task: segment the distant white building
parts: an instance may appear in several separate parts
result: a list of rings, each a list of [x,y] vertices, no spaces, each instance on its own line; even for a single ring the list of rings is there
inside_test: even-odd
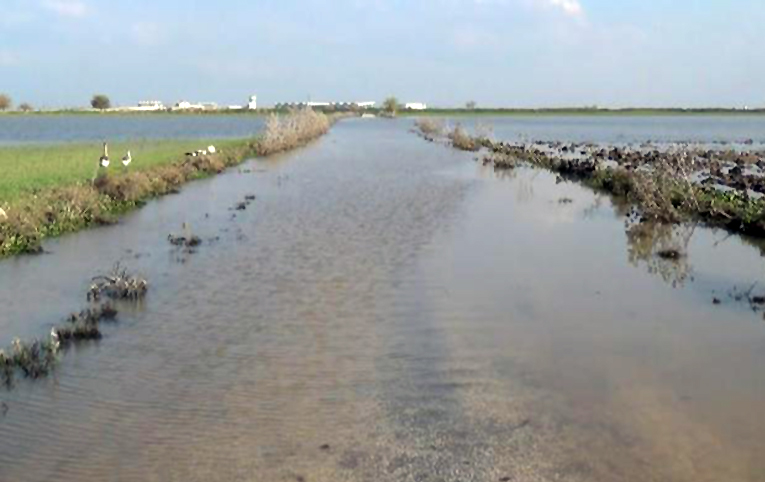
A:
[[[146,100],[144,101],[139,101],[137,107],[132,107],[128,110],[139,111],[155,111],[166,110],[166,108],[162,102],[157,100]]]
[[[355,105],[359,107],[359,108],[366,109],[374,108],[377,102],[373,101],[364,101],[362,102],[355,102]]]
[[[426,110],[428,106],[424,103],[418,102],[413,102],[411,103],[406,103],[404,107],[405,107],[406,110]]]
[[[173,110],[201,110],[205,107],[201,104],[193,104],[188,101],[183,100],[178,102],[177,102],[173,108]]]
[[[250,110],[256,110],[257,108],[257,96],[252,94],[249,98],[249,103],[248,101],[247,108]]]

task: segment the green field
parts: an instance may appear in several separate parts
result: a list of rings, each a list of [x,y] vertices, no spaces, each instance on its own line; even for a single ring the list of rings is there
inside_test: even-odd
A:
[[[102,145],[98,143],[67,143],[63,144],[41,144],[0,147],[0,204],[13,201],[29,193],[46,188],[74,184],[91,180],[98,165],[98,161],[102,153]],[[205,148],[209,145],[215,145],[219,150],[241,145],[244,141],[237,139],[198,139],[194,140],[148,140],[117,142],[109,145],[109,152],[111,163],[107,171],[115,174],[125,172],[124,168],[120,161],[129,148],[133,161],[129,167],[130,171],[141,170],[161,165],[166,165],[183,158],[183,154],[188,151]]]

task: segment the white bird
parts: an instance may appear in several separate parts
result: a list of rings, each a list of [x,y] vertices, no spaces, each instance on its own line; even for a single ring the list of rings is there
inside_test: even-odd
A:
[[[60,346],[60,338],[58,332],[54,326],[51,330],[51,344],[54,352],[58,350]]]
[[[216,153],[216,149],[214,145],[209,145],[211,146],[208,146],[207,150],[210,154],[214,154]]]
[[[132,159],[130,151],[128,150],[126,155],[122,158],[122,164],[126,167],[131,163]]]
[[[101,156],[99,160],[100,166],[106,168],[109,166],[110,162],[108,155],[108,146],[106,142],[104,142],[103,147],[103,155]]]
[[[195,152],[199,155],[207,155],[207,151],[202,149],[199,149]]]
[[[1,207],[0,209],[0,220],[7,220],[8,218],[7,213]]]

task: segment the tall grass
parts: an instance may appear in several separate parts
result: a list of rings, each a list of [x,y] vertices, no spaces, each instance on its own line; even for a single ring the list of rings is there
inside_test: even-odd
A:
[[[310,107],[292,111],[287,116],[280,116],[273,113],[268,119],[263,133],[258,144],[257,152],[261,155],[267,155],[292,149],[302,146],[328,132],[331,126],[331,119],[323,113],[313,111]]]

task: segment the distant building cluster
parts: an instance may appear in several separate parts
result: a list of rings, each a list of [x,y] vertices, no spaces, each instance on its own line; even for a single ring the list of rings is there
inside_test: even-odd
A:
[[[116,107],[106,110],[113,111],[137,112],[176,111],[215,111],[219,110],[242,111],[253,111],[258,109],[257,95],[250,95],[246,104],[221,106],[214,102],[193,102],[186,100],[180,100],[173,105],[169,106],[158,100],[142,100],[134,106]],[[329,102],[317,101],[306,101],[304,102],[283,102],[274,104],[274,108],[279,110],[308,107],[326,110],[347,111],[355,111],[375,109],[376,101],[333,101]],[[405,110],[413,110],[418,111],[427,109],[427,104],[420,102],[410,102],[403,105]]]
[[[359,110],[372,109],[376,106],[376,101],[346,102],[326,102],[308,101],[306,102],[290,102],[278,103],[273,106],[277,109],[284,109],[308,107],[316,108],[342,110]]]
[[[172,106],[166,106],[162,101],[154,100],[144,100],[138,102],[136,106],[120,107],[111,108],[110,111],[141,112],[172,111],[209,111],[220,110],[221,108],[216,102],[192,102],[185,100],[178,101]],[[238,105],[232,105],[222,108],[229,110],[257,110],[257,96],[251,95],[246,106]]]

